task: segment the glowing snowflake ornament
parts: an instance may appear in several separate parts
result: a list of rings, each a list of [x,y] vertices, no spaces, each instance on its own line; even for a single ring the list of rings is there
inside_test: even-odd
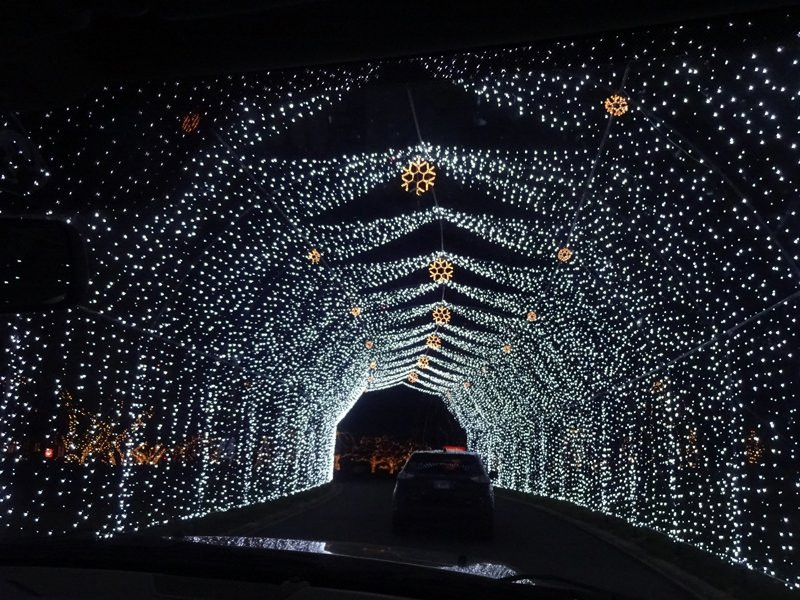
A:
[[[538,317],[538,315],[536,311],[529,311],[527,314],[527,319],[530,323],[531,322],[537,321]]]
[[[558,260],[563,263],[569,262],[573,256],[573,251],[569,248],[565,246],[558,250],[557,255]]]
[[[618,94],[613,94],[604,100],[604,108],[609,114],[615,117],[619,117],[625,114],[629,110],[627,98]]]
[[[446,325],[451,319],[451,312],[447,307],[443,306],[438,306],[433,309],[432,315],[433,321],[438,325]]]
[[[418,368],[423,369],[427,368],[429,365],[429,360],[427,356],[422,356],[418,358],[417,363]]]
[[[314,247],[305,257],[313,264],[318,264],[321,259],[321,255],[319,251]]]
[[[362,310],[359,306],[355,306],[350,309],[350,314],[353,316],[359,316],[362,314]]]
[[[453,264],[443,258],[436,258],[428,267],[429,274],[435,283],[446,283],[453,278],[454,270]]]
[[[411,383],[415,383],[417,382],[419,378],[417,373],[415,372],[410,372],[407,377],[407,380]]]
[[[426,346],[433,349],[440,349],[442,345],[442,341],[440,337],[436,335],[432,334],[427,337],[426,342]]]
[[[401,185],[404,190],[408,192],[414,190],[416,195],[420,196],[433,186],[436,177],[436,173],[432,164],[427,161],[414,160],[410,162],[408,166],[404,167],[400,177],[402,181]]]

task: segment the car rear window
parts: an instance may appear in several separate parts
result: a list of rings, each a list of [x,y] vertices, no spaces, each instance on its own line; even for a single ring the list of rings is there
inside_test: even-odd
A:
[[[461,475],[474,476],[483,474],[483,470],[477,457],[470,455],[412,455],[404,469],[407,473],[439,475]]]

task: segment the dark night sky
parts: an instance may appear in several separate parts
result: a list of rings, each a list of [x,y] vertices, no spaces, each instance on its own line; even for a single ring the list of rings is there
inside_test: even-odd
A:
[[[347,431],[356,437],[387,434],[402,440],[413,440],[437,447],[446,444],[465,445],[465,433],[439,398],[413,390],[405,386],[398,386],[388,389],[364,394],[339,424],[339,431]]]

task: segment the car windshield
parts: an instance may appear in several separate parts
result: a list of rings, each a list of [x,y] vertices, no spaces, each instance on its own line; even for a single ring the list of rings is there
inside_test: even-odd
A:
[[[484,475],[483,470],[477,458],[469,455],[455,456],[428,454],[414,454],[409,459],[403,471],[409,474],[424,475],[475,476]]]
[[[152,71],[86,80],[61,67],[53,87],[33,73],[26,89],[0,84],[0,213],[64,220],[80,232],[88,255],[89,287],[80,302],[68,308],[0,315],[0,534],[3,540],[124,542],[133,538],[276,538],[281,544],[251,541],[251,547],[389,547],[441,555],[432,562],[504,565],[498,572],[528,574],[655,600],[681,598],[696,585],[764,598],[800,589],[800,404],[800,17],[787,8],[627,27],[630,15],[608,3],[622,21],[610,28],[476,46],[447,43],[449,28],[432,28],[428,49],[261,67],[254,49],[236,68],[168,52]],[[183,21],[165,3],[129,2],[152,6],[136,31]],[[69,56],[87,54],[108,67],[134,69],[139,63],[75,42]],[[397,11],[409,30],[429,31],[424,13]],[[55,70],[62,56],[30,51]],[[266,3],[288,13],[306,2]],[[363,35],[378,42],[382,32],[369,25]]]

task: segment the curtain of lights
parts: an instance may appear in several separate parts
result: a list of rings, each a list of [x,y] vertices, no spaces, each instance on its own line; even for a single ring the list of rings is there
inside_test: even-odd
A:
[[[66,216],[82,230],[90,253],[91,294],[82,308],[50,314],[12,316],[0,322],[3,350],[0,410],[0,522],[6,533],[60,534],[88,530],[104,536],[284,496],[330,480],[336,424],[364,391],[403,384],[441,397],[505,487],[564,499],[647,526],[800,587],[795,535],[800,511],[798,391],[800,93],[800,46],[791,19],[773,18],[768,27],[741,20],[441,57],[183,82],[108,87],[75,104],[45,113],[0,115],[4,151],[0,155],[0,212]],[[359,122],[341,124],[349,102],[377,86],[395,86],[412,139],[324,138],[326,125],[359,132]],[[460,123],[417,119],[426,107],[413,86],[385,83],[400,68],[459,94],[475,106],[475,139],[444,135]],[[512,146],[496,133],[496,120],[541,133]]]

